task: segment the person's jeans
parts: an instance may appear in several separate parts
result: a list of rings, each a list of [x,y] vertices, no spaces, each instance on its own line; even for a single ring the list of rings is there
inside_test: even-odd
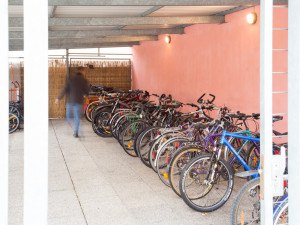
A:
[[[66,118],[68,122],[72,122],[72,118],[74,117],[74,126],[75,124],[74,133],[77,134],[78,134],[79,130],[80,116],[81,104],[75,103],[67,103],[66,108]]]

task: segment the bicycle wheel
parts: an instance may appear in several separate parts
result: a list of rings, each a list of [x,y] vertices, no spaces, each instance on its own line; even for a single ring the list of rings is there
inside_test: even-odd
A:
[[[86,108],[84,114],[85,114],[85,118],[90,122],[92,122],[92,118],[89,116],[91,116],[91,112],[93,108],[99,105],[100,105],[100,101],[93,101],[95,102],[91,102]]]
[[[138,143],[137,145],[138,141],[138,139],[140,136],[144,131],[145,129],[149,127],[149,124],[147,124],[143,129],[139,130],[135,137],[134,143],[134,147],[133,145],[135,153],[138,157],[137,147]]]
[[[134,157],[137,157],[137,155],[134,150],[134,144],[135,146],[134,140],[135,142],[135,137],[139,132],[139,131],[144,129],[146,126],[146,122],[142,120],[137,120],[137,121],[130,123],[125,127],[121,135],[121,137],[120,141],[122,144],[123,149],[124,149],[127,154]]]
[[[103,111],[109,111],[111,112],[113,108],[114,107],[110,104],[111,105],[105,104],[101,104],[96,106],[91,110],[90,114],[90,118],[91,118],[93,122],[95,116],[99,114],[98,113],[102,112]]]
[[[246,163],[247,162],[248,152],[249,152],[251,147],[252,147],[252,143],[250,142],[249,141],[246,145],[244,140],[236,138],[231,138],[229,141],[229,142],[234,148],[234,149],[238,150],[239,157],[240,155]],[[236,172],[243,170],[244,172],[245,168],[244,168],[241,163],[228,148],[229,147],[225,146],[227,154],[227,160],[226,160],[232,167],[235,173]]]
[[[189,141],[187,138],[171,138],[171,139],[165,142],[158,151],[157,154],[154,164],[155,164],[157,173],[160,179],[166,186],[170,187],[168,171],[168,166],[171,160],[171,159],[178,148],[179,149],[185,143]]]
[[[125,122],[126,122],[126,120],[125,115],[120,116],[122,115],[120,115],[118,119],[115,121],[114,122],[112,126],[112,133],[114,138],[118,140],[119,133],[119,129],[122,123]]]
[[[256,170],[258,167],[260,160],[260,151],[256,146],[255,144],[252,144],[249,148],[248,154],[246,158],[247,160],[247,164],[252,170]]]
[[[9,133],[12,133],[17,130],[20,124],[20,121],[18,116],[12,113],[9,113]]]
[[[159,134],[158,130],[162,128],[163,127],[157,126],[151,126],[153,127],[148,127],[138,136],[136,146],[137,155],[138,155],[143,164],[150,168],[151,168],[151,166],[149,160],[148,154],[150,150],[152,143],[157,139],[155,138],[159,136]]]
[[[21,114],[20,109],[19,111],[18,107],[11,105],[9,107],[9,113],[13,113],[14,114],[18,117],[20,118]]]
[[[175,133],[176,132],[169,132],[159,136],[152,144],[148,153],[148,158],[151,168],[156,172],[157,172],[155,164],[155,160],[158,152],[157,152],[163,143],[165,143],[168,139],[172,138]]]
[[[210,212],[215,210],[219,208],[224,205],[230,196],[232,192],[233,186],[233,172],[231,167],[226,161],[222,159],[216,160],[212,153],[196,157],[189,162],[184,168],[181,175],[179,187],[182,198],[188,206],[197,211],[202,212]]]
[[[169,182],[171,187],[175,193],[179,196],[181,196],[179,188],[180,177],[182,173],[182,171],[186,164],[193,158],[202,154],[205,150],[204,149],[198,146],[184,146],[174,153],[174,155],[171,159],[170,163],[168,167],[168,172]]]
[[[112,113],[103,111],[103,112],[98,113],[93,119],[93,121],[92,126],[95,133],[100,136],[105,137],[111,137],[112,135],[110,130],[110,126],[109,121]]]
[[[122,125],[130,121],[127,120],[127,116],[132,115],[136,115],[136,114],[132,112],[127,112],[129,113],[124,113],[124,114],[119,116],[119,118],[115,121],[113,126],[112,129],[112,133],[115,138],[119,141],[120,137],[120,135],[122,132],[123,127],[125,127]]]
[[[279,224],[284,224],[288,225],[289,224],[288,219],[288,195],[286,195],[279,199],[278,201],[275,205],[273,212],[273,217],[274,225]]]
[[[248,182],[241,188],[236,197],[234,201],[231,213],[231,224],[233,225],[250,224],[260,224],[260,178],[258,177]]]

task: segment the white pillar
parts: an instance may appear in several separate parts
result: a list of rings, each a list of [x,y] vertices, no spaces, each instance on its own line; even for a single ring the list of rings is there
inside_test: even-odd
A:
[[[47,225],[48,189],[48,0],[24,0],[24,90],[24,108],[25,112],[24,135],[24,221],[23,225],[31,225],[35,224],[42,225]]]
[[[8,52],[8,0],[1,0],[0,3],[0,66],[0,102],[1,106],[0,115],[0,135],[1,139],[0,144],[0,180],[0,225],[8,225],[8,166],[9,158],[8,154],[9,150],[8,117],[9,87]]]
[[[261,225],[268,225],[273,224],[273,210],[272,212],[273,205],[272,180],[271,176],[272,172],[271,168],[272,158],[272,33],[273,25],[272,21],[273,15],[273,0],[265,0],[261,1],[260,30],[260,111],[261,115],[260,120],[260,134],[261,141],[260,145],[261,151],[261,166],[262,170],[261,179]]]
[[[300,9],[300,0],[289,0],[288,13],[288,84],[288,142],[289,140],[288,147],[289,151],[288,155],[289,177],[289,185],[288,189],[289,193],[289,225],[295,225],[299,224],[300,218],[299,212],[299,208],[300,194],[299,195],[300,179],[299,167],[300,163],[300,153],[299,148],[300,132],[299,130],[300,126],[300,31],[299,27],[300,15],[299,13]]]

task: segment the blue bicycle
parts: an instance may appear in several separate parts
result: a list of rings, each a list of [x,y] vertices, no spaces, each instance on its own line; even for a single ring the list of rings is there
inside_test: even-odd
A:
[[[234,147],[225,139],[228,137],[247,140],[255,142],[259,142],[260,138],[251,137],[223,131],[220,144],[217,144],[212,153],[199,156],[191,160],[184,168],[181,175],[179,185],[181,196],[187,205],[193,209],[200,212],[211,212],[223,206],[229,198],[232,192],[234,183],[234,173],[229,163],[222,158],[222,153],[226,145],[235,157],[247,171],[251,171],[251,169],[244,160],[238,153]],[[255,178],[259,176],[255,174],[251,176]]]

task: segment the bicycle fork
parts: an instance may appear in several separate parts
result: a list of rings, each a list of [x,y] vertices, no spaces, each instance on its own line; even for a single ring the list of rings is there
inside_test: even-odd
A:
[[[217,148],[220,146],[218,145],[216,146],[215,146],[213,151],[209,166],[207,175],[206,176],[204,180],[204,183],[207,185],[211,185],[211,184],[214,180],[215,175],[218,164],[219,159],[222,151],[218,151]],[[209,175],[211,174],[211,176]],[[210,179],[209,177],[210,176]]]

